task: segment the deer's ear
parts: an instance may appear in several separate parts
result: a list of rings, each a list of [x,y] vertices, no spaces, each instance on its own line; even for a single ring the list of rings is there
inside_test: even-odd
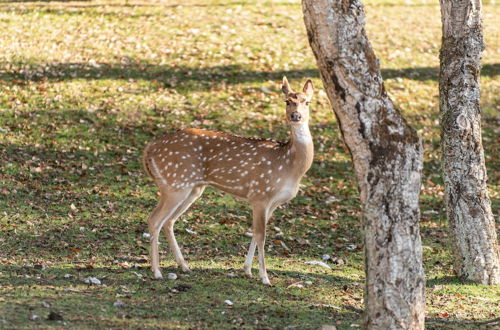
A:
[[[284,75],[282,85],[282,92],[286,95],[287,95],[292,92],[291,88],[286,77]]]
[[[312,98],[314,91],[312,80],[308,79],[305,84],[303,88],[303,92],[305,93],[307,98],[310,99]]]

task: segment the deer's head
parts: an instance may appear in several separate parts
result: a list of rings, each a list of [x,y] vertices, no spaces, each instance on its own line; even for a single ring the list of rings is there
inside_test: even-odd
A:
[[[283,78],[282,90],[285,96],[286,108],[286,118],[288,123],[294,125],[306,122],[309,120],[309,105],[314,91],[312,82],[309,78],[304,85],[303,91],[297,93],[293,92],[290,86],[286,77]]]

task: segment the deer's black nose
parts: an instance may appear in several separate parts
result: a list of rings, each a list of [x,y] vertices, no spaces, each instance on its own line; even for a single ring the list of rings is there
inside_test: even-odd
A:
[[[291,121],[297,122],[301,120],[302,116],[301,114],[297,112],[293,112],[290,117],[291,119]]]

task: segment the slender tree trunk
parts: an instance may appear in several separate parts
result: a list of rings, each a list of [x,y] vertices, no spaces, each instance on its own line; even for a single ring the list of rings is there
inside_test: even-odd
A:
[[[484,45],[483,41],[481,15],[481,0],[440,0],[441,5],[443,37],[440,58],[440,107],[442,134],[443,167],[447,212],[452,234],[455,271],[459,277],[485,284],[500,284],[499,251],[492,212],[486,184],[487,179],[481,135],[479,98],[480,99],[479,73],[481,56]]]
[[[315,55],[324,86],[338,120],[343,137],[352,157],[363,209],[363,219],[366,273],[365,302],[365,327],[372,329],[424,329],[425,284],[419,228],[419,206],[418,201],[421,184],[422,156],[421,142],[416,133],[405,121],[386,93],[380,72],[379,63],[367,38],[364,28],[365,17],[362,3],[358,0],[303,0],[303,11],[310,44]]]

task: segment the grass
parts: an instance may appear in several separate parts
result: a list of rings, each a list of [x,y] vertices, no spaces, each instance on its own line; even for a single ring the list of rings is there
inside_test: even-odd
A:
[[[208,0],[166,1],[104,0],[63,2],[35,1],[0,1],[0,13],[0,237],[0,328],[237,328],[317,328],[330,323],[344,329],[361,322],[364,273],[359,219],[360,207],[349,157],[344,149],[326,97],[321,86],[303,26],[299,1],[233,1]],[[263,287],[257,279],[246,279],[240,270],[249,241],[250,211],[246,205],[211,189],[176,223],[177,237],[194,272],[187,275],[178,272],[163,240],[161,260],[164,273],[177,272],[178,280],[152,281],[149,268],[146,218],[155,206],[158,192],[141,170],[139,159],[143,146],[157,135],[172,128],[193,126],[235,132],[242,135],[287,139],[278,82],[285,74],[296,88],[311,76],[318,90],[313,103],[312,128],[316,150],[315,161],[296,200],[276,211],[269,227],[267,261],[274,287]],[[478,328],[477,322],[500,316],[499,288],[461,282],[453,275],[439,161],[438,94],[438,55],[440,44],[439,5],[426,1],[371,0],[366,2],[367,30],[380,61],[387,89],[411,125],[417,128],[425,145],[425,167],[421,199],[424,258],[427,280],[427,328]],[[497,213],[499,192],[498,130],[500,51],[500,30],[494,19],[500,14],[498,5],[484,4],[485,42],[482,76],[483,135],[491,198]],[[329,270],[303,262],[318,259],[326,253],[344,261]],[[90,276],[99,278],[103,285],[87,285],[83,280]],[[336,202],[325,203],[333,195]]]

